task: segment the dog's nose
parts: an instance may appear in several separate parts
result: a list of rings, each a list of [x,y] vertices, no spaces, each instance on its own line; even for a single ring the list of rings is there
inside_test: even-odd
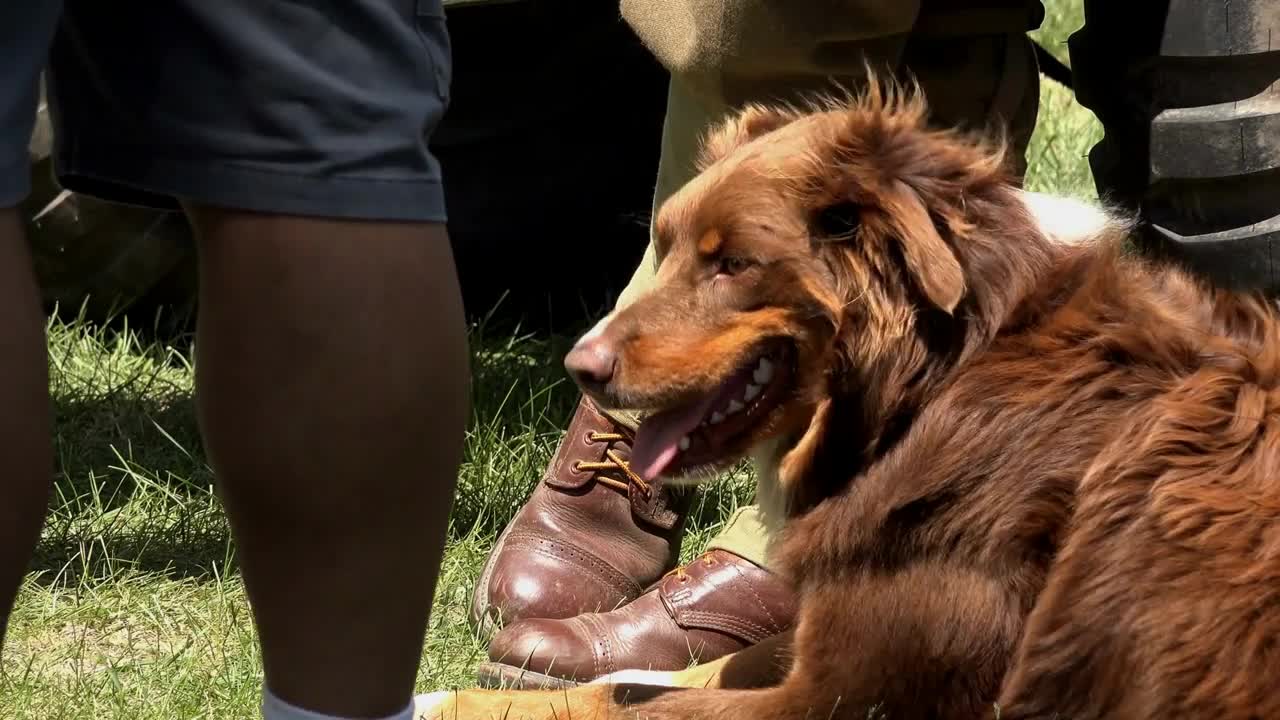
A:
[[[598,337],[578,342],[565,357],[565,367],[575,381],[584,389],[598,389],[608,384],[614,375],[617,363],[617,356],[611,345],[602,338]]]

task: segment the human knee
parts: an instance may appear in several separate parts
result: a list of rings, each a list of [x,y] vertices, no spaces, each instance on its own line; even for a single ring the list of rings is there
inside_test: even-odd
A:
[[[367,334],[391,329],[384,323],[373,323],[370,314],[389,315],[398,323],[411,312],[414,323],[428,332],[435,326],[462,324],[461,299],[451,247],[444,224],[432,222],[373,222],[263,214],[189,206],[188,211],[197,229],[203,299],[207,304],[226,302],[256,313],[282,312],[293,318],[273,318],[272,322],[295,321],[346,334],[351,331],[338,326],[344,322],[358,323],[357,331]],[[414,336],[401,339],[412,344]]]

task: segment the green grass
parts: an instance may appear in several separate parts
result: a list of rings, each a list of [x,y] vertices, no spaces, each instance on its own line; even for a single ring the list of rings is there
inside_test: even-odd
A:
[[[96,331],[79,322],[50,322],[51,393],[55,404],[58,475],[44,538],[12,618],[0,682],[0,718],[252,718],[261,676],[253,629],[228,530],[212,488],[212,475],[203,459],[191,400],[192,372],[184,349],[140,345],[137,333]],[[489,335],[479,326],[472,331],[475,406],[420,681],[421,688],[470,685],[485,644],[467,629],[466,612],[478,569],[492,541],[539,477],[576,402],[576,395],[552,361],[565,353],[567,339]],[[749,498],[749,478],[741,472],[702,493],[695,509],[687,555],[695,552],[739,503]]]
[[[262,673],[253,628],[228,529],[212,490],[212,475],[203,458],[191,402],[192,376],[187,346],[144,345],[135,331],[98,331],[81,323],[50,321],[51,390],[56,412],[57,484],[49,519],[31,573],[17,603],[0,672],[0,718],[139,720],[254,717]],[[471,634],[464,619],[478,569],[493,539],[527,495],[549,459],[577,398],[558,368],[568,339],[496,335],[479,326],[473,330],[475,406],[419,683],[421,690],[470,685],[485,644]],[[1048,81],[1042,84],[1040,120],[1030,152],[1029,188],[1089,197],[1095,194],[1084,155],[1101,134],[1096,121],[1063,89]],[[735,507],[750,500],[750,477],[742,471],[701,493],[684,548],[686,558],[696,553]],[[1065,60],[1065,37],[1082,23],[1078,3],[1050,3],[1049,17],[1037,37]]]
[[[1077,103],[1072,93],[1052,81],[1042,79],[1040,96],[1039,119],[1027,152],[1029,168],[1026,183],[1027,189],[1093,199],[1097,196],[1087,159],[1088,150],[1102,137],[1102,126],[1092,114]],[[1083,25],[1083,12],[1080,0],[1048,0],[1044,3],[1046,11],[1044,22],[1032,36],[1057,58],[1069,64],[1067,41],[1068,36]]]

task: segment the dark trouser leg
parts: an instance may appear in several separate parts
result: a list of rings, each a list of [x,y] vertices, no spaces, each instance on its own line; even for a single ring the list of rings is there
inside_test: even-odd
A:
[[[1070,41],[1077,98],[1097,115],[1107,133],[1090,155],[1100,195],[1139,212],[1144,222],[1143,238],[1148,250],[1173,257],[1224,286],[1280,291],[1280,56],[1280,18],[1271,0],[1226,0],[1218,3],[1192,0],[1085,0],[1086,24]]]

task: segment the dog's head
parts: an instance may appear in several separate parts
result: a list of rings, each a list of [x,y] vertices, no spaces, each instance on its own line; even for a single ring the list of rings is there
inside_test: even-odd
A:
[[[646,412],[633,449],[632,466],[642,477],[677,477],[724,468],[764,441],[777,438],[781,463],[814,453],[838,403],[850,404],[867,437],[840,440],[868,444],[905,404],[914,401],[984,333],[991,333],[1013,298],[1023,289],[1040,240],[1006,168],[1003,144],[927,126],[921,97],[873,82],[862,96],[802,109],[749,106],[707,135],[697,176],[664,203],[655,218],[655,244],[660,262],[654,287],[583,336],[566,358],[566,366],[585,393],[604,406]]]

